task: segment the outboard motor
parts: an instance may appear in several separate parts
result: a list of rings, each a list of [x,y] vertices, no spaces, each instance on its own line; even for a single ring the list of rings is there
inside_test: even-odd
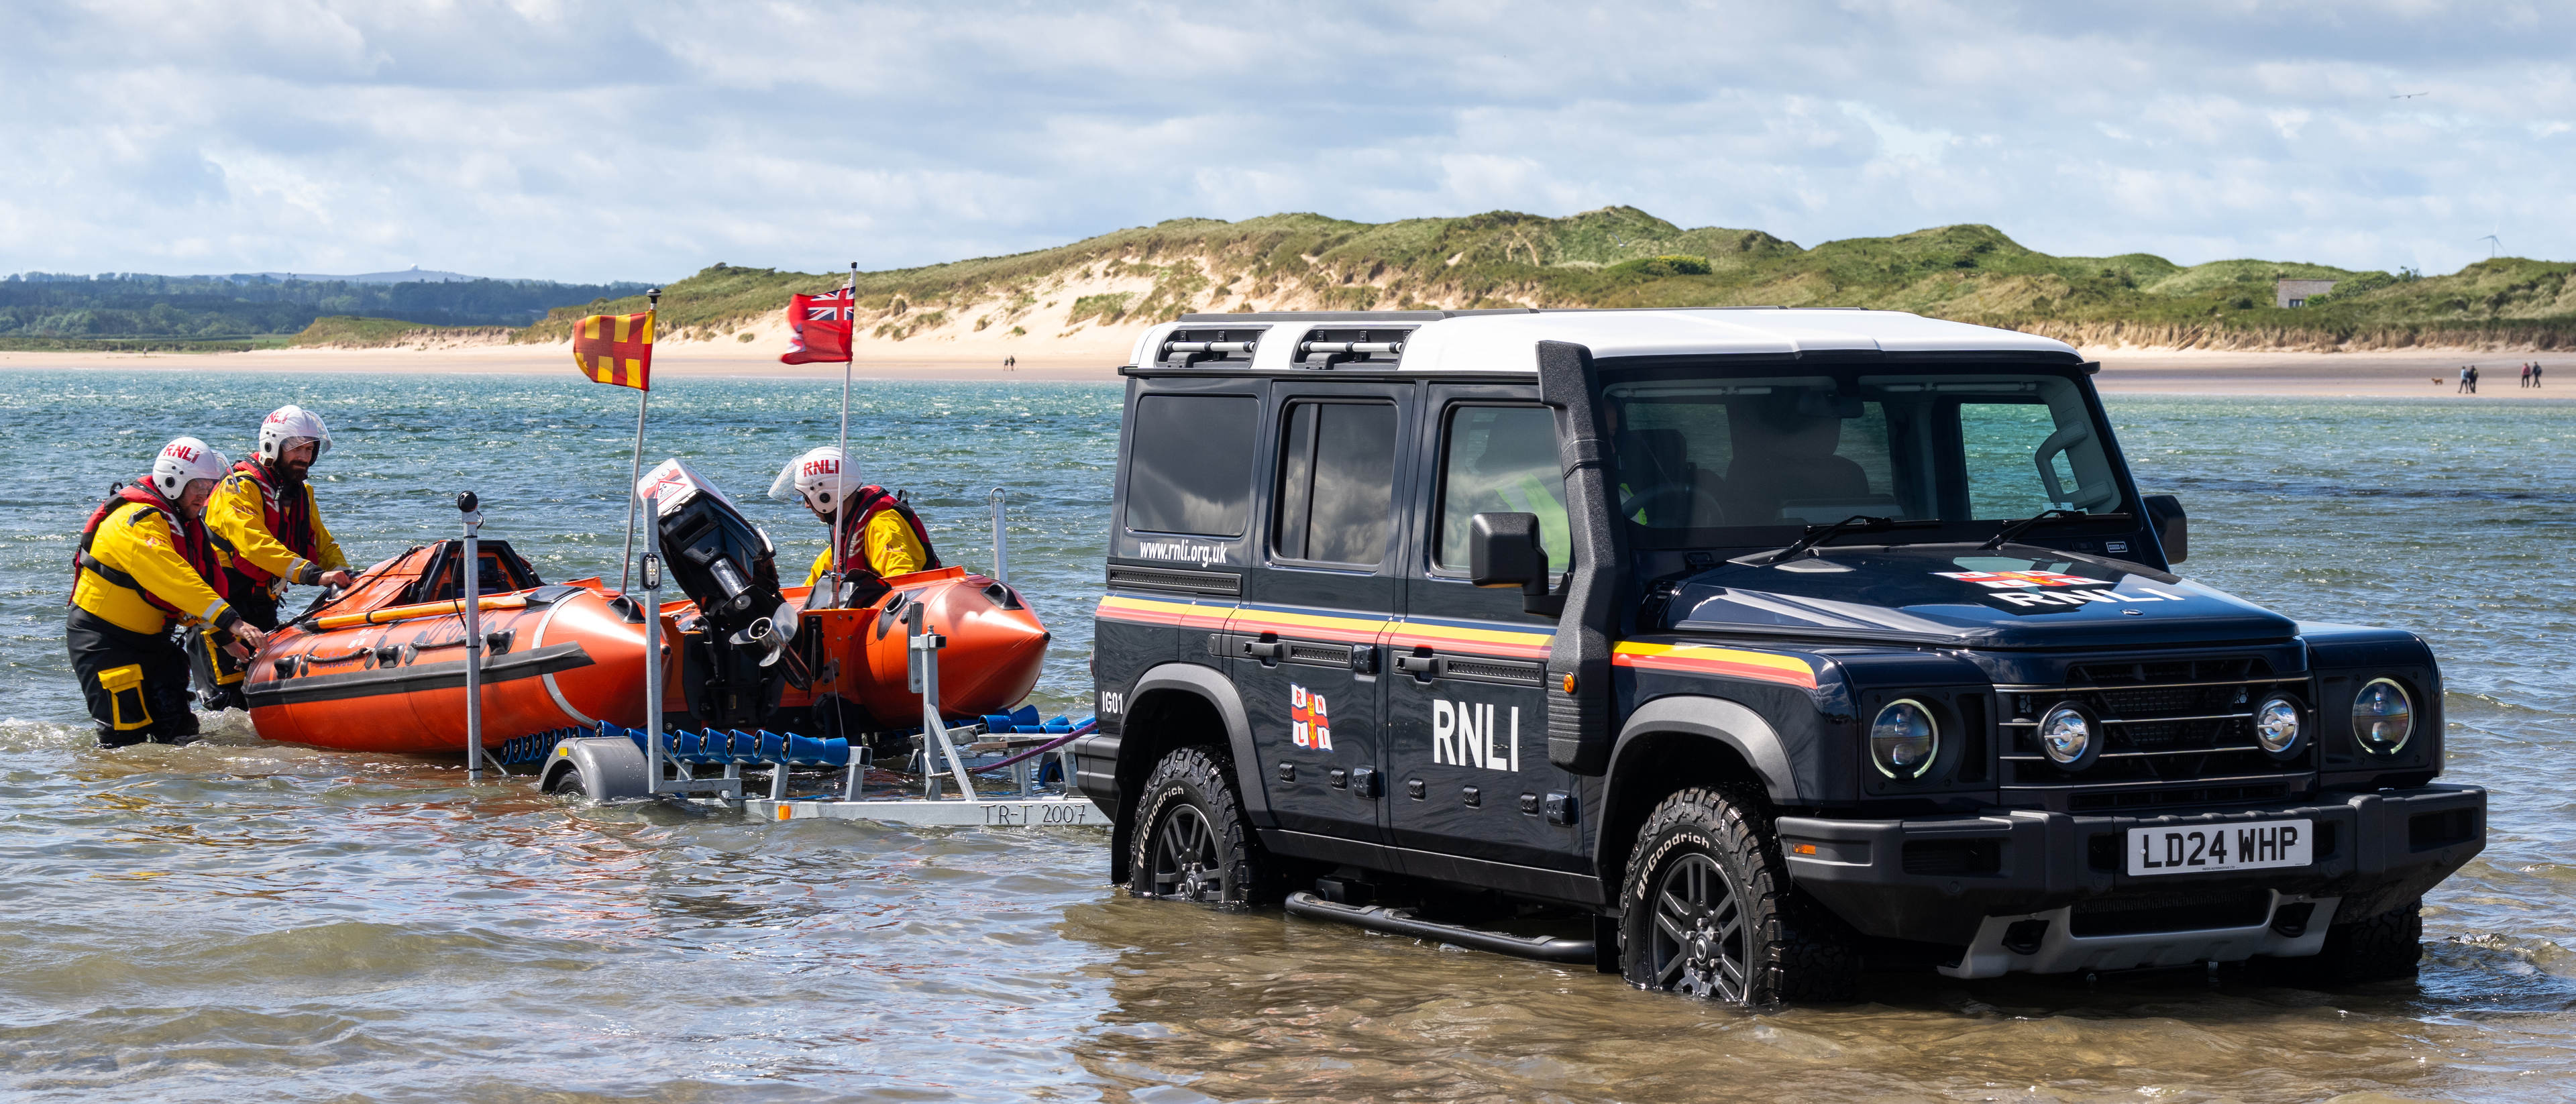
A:
[[[783,674],[800,685],[806,682],[802,665],[785,646],[796,636],[796,609],[782,599],[772,543],[726,496],[676,458],[656,466],[638,485],[639,495],[659,498],[658,522],[666,570],[697,605],[705,621],[706,680],[690,679],[692,713],[713,724],[757,720],[775,694],[774,675]],[[786,670],[764,670],[787,658]]]

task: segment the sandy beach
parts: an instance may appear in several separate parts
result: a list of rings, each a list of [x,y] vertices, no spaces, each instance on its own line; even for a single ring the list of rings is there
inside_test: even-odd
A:
[[[2104,366],[2097,383],[2107,393],[2442,398],[2465,402],[2576,398],[2576,359],[2512,350],[2431,349],[2340,353],[2118,349],[2083,350]],[[519,374],[573,371],[568,345],[479,345],[386,349],[296,349],[212,354],[0,352],[0,368],[169,371],[411,372]],[[1017,366],[1006,370],[995,351],[862,340],[856,374],[867,379],[1111,380],[1127,357],[1137,330],[1097,330],[1058,342],[1032,342],[1026,351],[1012,350]],[[776,360],[784,339],[773,341],[674,341],[657,346],[653,371],[662,378],[713,377],[834,378],[842,374],[839,364],[783,365]],[[2464,364],[2476,364],[2484,375],[2478,395],[2456,395],[2457,371]],[[2536,390],[2519,387],[2519,365],[2527,359],[2541,362],[2549,385]]]

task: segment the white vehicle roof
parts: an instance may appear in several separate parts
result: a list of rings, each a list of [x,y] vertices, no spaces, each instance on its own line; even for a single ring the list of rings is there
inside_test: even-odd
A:
[[[1306,329],[1408,328],[1399,371],[1536,371],[1536,342],[1550,340],[1584,345],[1597,358],[1871,351],[1886,352],[2050,354],[2079,360],[2073,346],[2051,338],[1898,312],[1839,309],[1707,309],[1668,310],[1575,310],[1481,314],[1442,318],[1430,314],[1276,313],[1236,316],[1202,316],[1150,328],[1135,345],[1130,364],[1153,365],[1174,331],[1266,327],[1248,369],[1290,369]]]

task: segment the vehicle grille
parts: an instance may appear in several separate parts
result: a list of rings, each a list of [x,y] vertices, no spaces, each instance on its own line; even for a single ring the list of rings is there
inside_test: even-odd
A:
[[[2225,656],[2139,662],[2080,663],[2070,667],[2064,685],[1998,687],[2004,787],[2008,798],[2050,798],[2036,803],[2078,811],[2285,799],[2314,768],[2314,748],[2289,761],[2274,760],[2255,742],[2253,709],[2271,693],[2285,692],[2303,702],[2313,701],[2306,675],[2278,676],[2260,656]],[[2089,707],[2101,719],[2106,741],[2097,761],[2078,773],[2064,770],[2046,758],[2037,740],[2038,721],[2053,706],[2068,699]]]

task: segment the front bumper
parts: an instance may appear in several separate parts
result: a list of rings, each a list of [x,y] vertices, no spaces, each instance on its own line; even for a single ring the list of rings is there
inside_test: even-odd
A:
[[[2146,817],[2084,816],[2028,810],[1895,821],[1781,817],[1776,824],[1791,877],[1803,890],[1867,935],[1968,948],[1948,973],[1974,977],[2019,970],[2049,972],[2315,954],[2328,924],[2366,919],[2418,898],[2484,849],[2487,795],[2480,787],[2436,784],[2414,789],[2331,795],[2313,803]],[[2131,876],[2120,865],[2129,828],[2186,828],[2304,818],[2317,823],[2316,859],[2307,866],[2215,874]]]

